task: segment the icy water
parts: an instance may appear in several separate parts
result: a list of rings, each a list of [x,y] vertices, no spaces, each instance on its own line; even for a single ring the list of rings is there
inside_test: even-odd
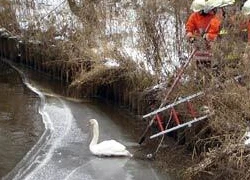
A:
[[[41,116],[39,115],[37,111],[39,104],[39,97],[24,85],[18,73],[5,64],[0,61],[0,127],[0,177],[2,177],[8,172],[16,165],[38,140],[42,133],[44,128],[42,122]]]
[[[162,174],[156,169],[152,167],[151,162],[144,159],[132,158],[102,158],[94,156],[90,153],[88,147],[90,140],[90,130],[87,126],[89,118],[95,118],[99,121],[100,129],[100,140],[115,139],[127,146],[130,151],[134,154],[138,149],[137,140],[131,134],[132,129],[131,120],[126,117],[115,108],[107,104],[85,101],[70,100],[62,96],[63,86],[59,83],[51,80],[29,70],[21,68],[22,76],[25,83],[34,93],[23,86],[15,71],[5,67],[6,71],[14,73],[20,84],[15,86],[20,95],[24,99],[18,100],[10,93],[15,106],[22,106],[24,110],[20,111],[17,119],[20,125],[12,125],[16,128],[18,127],[21,129],[14,131],[18,134],[11,134],[1,133],[1,142],[6,139],[16,137],[16,141],[7,141],[9,148],[0,146],[1,158],[6,156],[5,152],[11,149],[11,152],[2,163],[0,167],[8,167],[2,175],[9,171],[7,175],[3,177],[3,180],[10,180],[14,179],[19,180],[58,180],[113,180],[142,180],[166,180],[170,179],[166,174]],[[10,122],[10,118],[5,118],[4,125],[0,124],[7,131],[12,132],[11,126],[7,126],[6,122]],[[35,137],[29,138],[22,134],[24,131],[28,133],[36,132]],[[9,79],[2,83],[10,84],[16,81]],[[4,73],[2,79],[9,77],[15,77]],[[10,159],[14,159],[12,165],[7,165]],[[1,101],[5,97],[4,93],[1,93]],[[4,114],[12,112],[10,110],[6,110]],[[26,95],[24,92],[31,96],[25,99]],[[16,105],[19,100],[23,104]],[[26,113],[32,116],[27,118]],[[32,96],[33,101],[29,100]],[[11,115],[6,116],[11,118]],[[11,101],[7,99],[6,102]],[[19,119],[26,119],[22,121]]]

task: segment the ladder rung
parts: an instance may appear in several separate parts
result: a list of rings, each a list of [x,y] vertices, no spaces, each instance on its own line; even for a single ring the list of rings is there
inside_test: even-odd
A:
[[[192,125],[192,124],[205,119],[212,115],[213,114],[207,114],[209,115],[202,116],[198,118],[196,118],[188,122],[181,124],[169,129],[163,131],[158,133],[151,136],[150,135],[150,139],[152,139],[165,134],[176,130],[181,128],[187,126],[191,127]]]
[[[166,106],[158,109],[154,111],[143,116],[141,117],[144,118],[145,118],[156,114],[163,111],[175,106],[182,103],[190,100],[196,97],[204,94],[204,92],[200,91],[202,92],[199,92],[195,94],[188,96],[180,100]]]

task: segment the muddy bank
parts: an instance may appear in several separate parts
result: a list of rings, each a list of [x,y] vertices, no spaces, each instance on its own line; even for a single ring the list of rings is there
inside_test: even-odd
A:
[[[18,73],[5,64],[0,61],[0,124],[0,142],[1,146],[0,151],[0,177],[2,177],[8,173],[18,163],[37,141],[42,133],[44,128],[43,126],[42,119],[38,112],[38,108],[40,101],[39,97],[34,93],[29,90],[23,83]]]

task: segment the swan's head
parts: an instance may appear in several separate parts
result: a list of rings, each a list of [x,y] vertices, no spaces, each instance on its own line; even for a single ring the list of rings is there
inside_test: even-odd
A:
[[[89,123],[91,126],[95,126],[99,124],[98,123],[96,119],[91,119],[90,118]]]

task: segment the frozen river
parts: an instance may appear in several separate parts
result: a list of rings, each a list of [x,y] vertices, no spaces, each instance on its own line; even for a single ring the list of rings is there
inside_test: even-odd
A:
[[[8,180],[12,179],[21,180],[25,179],[28,180],[80,180],[134,180],[153,180],[170,179],[166,174],[161,174],[158,170],[153,168],[150,161],[137,158],[100,158],[92,155],[88,148],[90,140],[89,128],[87,125],[89,119],[94,118],[99,121],[100,129],[100,140],[115,139],[127,146],[128,150],[133,153],[136,152],[139,147],[131,132],[133,127],[131,124],[131,119],[122,115],[120,111],[113,107],[103,103],[85,101],[71,100],[60,95],[60,91],[63,91],[63,86],[57,82],[53,82],[48,78],[41,77],[37,74],[28,70],[21,68],[20,72],[24,82],[29,89],[37,94],[40,102],[38,107],[38,112],[34,112],[34,118],[36,114],[40,113],[45,130],[40,132],[40,137],[37,141],[10,173],[3,177],[3,180]]]

